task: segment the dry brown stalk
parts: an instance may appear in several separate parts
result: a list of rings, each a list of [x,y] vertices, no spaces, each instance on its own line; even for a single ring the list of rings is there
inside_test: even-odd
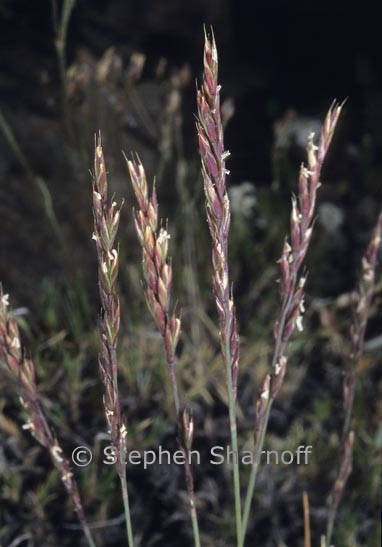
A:
[[[353,307],[353,320],[350,329],[350,341],[351,345],[350,358],[350,369],[345,375],[343,387],[343,405],[345,413],[345,420],[343,434],[344,438],[350,430],[350,421],[353,404],[356,385],[360,370],[360,363],[364,350],[364,342],[370,307],[374,292],[375,286],[375,279],[378,253],[381,241],[382,223],[382,211],[379,216],[367,249],[362,259],[361,268],[361,273],[358,285],[352,296],[354,304]]]
[[[80,523],[90,547],[96,547],[84,514],[77,483],[70,468],[69,462],[65,456],[57,438],[49,426],[40,403],[36,382],[35,366],[31,358],[27,358],[23,349],[18,325],[13,315],[8,309],[8,295],[4,295],[0,284],[0,359],[7,367],[13,379],[17,383],[20,393],[20,401],[28,417],[28,421],[22,428],[29,430],[36,440],[49,451],[52,462],[59,474],[66,490],[72,502]]]
[[[330,503],[326,537],[326,547],[331,546],[331,540],[335,518],[337,513],[338,507],[343,495],[348,478],[350,476],[352,469],[353,450],[354,442],[354,432],[350,430],[343,442],[341,449],[340,465],[339,468],[338,475],[333,486],[330,497]]]
[[[304,547],[311,547],[311,539],[310,518],[309,497],[307,492],[305,490],[303,493],[303,502],[304,524]]]

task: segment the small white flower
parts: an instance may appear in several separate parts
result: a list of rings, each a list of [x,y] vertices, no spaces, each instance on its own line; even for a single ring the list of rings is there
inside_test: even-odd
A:
[[[165,242],[165,241],[170,239],[170,234],[164,229],[162,229],[159,234],[158,239],[158,243],[161,244]]]
[[[309,239],[311,236],[313,229],[312,231],[312,227],[311,227],[307,229],[305,233],[305,240]]]
[[[212,47],[212,52],[211,50],[212,55],[212,59],[215,63],[216,62],[218,61],[217,50],[215,46],[213,44]]]
[[[59,463],[63,462],[63,458],[61,457],[62,451],[62,449],[58,446],[53,446],[53,447],[51,450],[52,455],[55,460]]]
[[[9,294],[4,294],[1,299],[1,304],[6,307],[9,306]]]
[[[303,172],[303,176],[307,179],[313,174],[311,173],[313,172],[309,171],[305,166],[302,171]]]
[[[16,349],[20,349],[21,346],[20,341],[17,337],[14,337],[11,343],[11,347]]]
[[[62,481],[65,482],[69,480],[73,477],[73,474],[69,471],[63,475],[62,476]]]
[[[303,319],[302,315],[299,315],[296,320],[296,326],[299,332],[301,332],[303,331],[303,327],[302,320]]]
[[[302,288],[305,286],[306,281],[306,277],[301,277],[299,281],[299,287]]]
[[[225,290],[227,288],[228,284],[228,278],[227,273],[224,269],[222,278],[221,280],[223,289]]]

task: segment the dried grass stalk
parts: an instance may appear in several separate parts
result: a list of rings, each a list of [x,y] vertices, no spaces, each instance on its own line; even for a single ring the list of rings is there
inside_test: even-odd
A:
[[[36,440],[49,451],[52,462],[59,474],[66,490],[71,500],[88,543],[89,547],[96,547],[85,517],[77,483],[70,468],[69,461],[65,456],[57,438],[49,426],[40,402],[36,382],[36,373],[33,361],[25,355],[21,342],[19,327],[13,315],[8,309],[8,295],[4,295],[0,284],[0,359],[7,367],[20,392],[20,401],[28,417],[28,421],[22,428],[29,430]]]
[[[213,288],[219,320],[222,352],[225,360],[230,362],[233,394],[235,400],[236,396],[240,351],[240,347],[234,302],[229,279],[228,254],[228,240],[230,225],[230,205],[226,185],[226,178],[229,172],[226,168],[225,160],[229,155],[224,146],[223,129],[220,106],[220,85],[218,85],[218,58],[214,36],[210,39],[205,35],[203,84],[197,93],[197,105],[198,109],[197,128],[202,165],[208,224],[212,241]]]
[[[353,294],[353,318],[350,330],[350,368],[345,375],[343,385],[343,407],[345,416],[341,442],[339,471],[330,496],[326,536],[327,547],[330,545],[337,511],[345,489],[347,481],[352,469],[352,454],[354,442],[354,433],[351,428],[351,419],[357,382],[360,372],[361,359],[364,352],[364,345],[366,329],[369,316],[370,308],[375,289],[375,282],[378,253],[381,244],[382,224],[382,211],[379,216],[369,244],[362,259],[361,268],[361,273],[358,284]]]
[[[144,280],[144,289],[147,305],[163,338],[166,355],[166,359],[172,386],[176,412],[179,417],[180,405],[175,368],[175,352],[181,329],[181,321],[174,311],[170,311],[172,283],[172,266],[168,254],[168,244],[170,237],[167,228],[159,226],[158,211],[158,205],[155,186],[150,197],[144,168],[139,161],[131,161],[126,159],[133,187],[139,208],[135,213],[135,224],[137,236],[142,249],[142,260]]]
[[[122,417],[118,388],[117,342],[120,323],[120,307],[117,289],[117,281],[119,265],[119,254],[115,243],[120,217],[120,210],[114,201],[108,202],[108,184],[105,164],[100,137],[95,150],[95,156],[93,182],[93,203],[94,231],[93,238],[96,243],[98,262],[99,293],[102,307],[99,324],[101,350],[99,356],[99,368],[102,381],[105,389],[104,400],[105,414],[111,437],[111,441],[116,451],[116,467],[121,483],[124,504],[129,547],[134,545],[132,531],[124,455],[126,451],[126,440],[127,430],[125,422]]]
[[[197,93],[197,102],[198,114],[196,123],[202,166],[202,171],[206,201],[207,219],[212,242],[213,288],[216,306],[219,318],[221,349],[226,369],[226,377],[232,449],[238,451],[236,423],[236,411],[235,406],[237,390],[237,382],[239,366],[240,347],[234,302],[229,278],[228,255],[228,240],[230,225],[230,207],[226,184],[227,171],[225,161],[229,154],[224,148],[223,127],[220,106],[220,85],[218,85],[218,58],[216,45],[213,35],[209,38],[205,32],[203,83]],[[233,477],[235,501],[235,513],[237,546],[242,547],[243,539],[241,523],[241,511],[240,488],[238,461],[233,464]]]
[[[243,522],[243,531],[247,528],[257,473],[259,458],[263,445],[271,408],[274,401],[281,388],[286,371],[287,363],[288,344],[291,336],[296,328],[301,331],[303,327],[302,323],[304,310],[304,291],[306,280],[306,273],[304,269],[304,262],[311,239],[314,221],[317,192],[321,184],[320,179],[321,169],[332,139],[341,111],[342,106],[334,103],[327,113],[320,135],[318,145],[314,145],[314,134],[309,135],[307,147],[307,166],[301,165],[298,186],[298,197],[292,197],[292,210],[290,220],[290,238],[285,240],[280,261],[280,295],[281,303],[279,315],[274,327],[274,336],[275,344],[271,368],[262,385],[256,406],[256,419],[254,435],[254,442],[256,457],[251,472],[244,509]]]
[[[126,158],[128,169],[139,208],[135,213],[135,224],[137,236],[142,249],[142,259],[144,282],[144,289],[146,301],[157,327],[162,336],[166,355],[166,360],[172,388],[179,433],[179,445],[184,455],[184,468],[188,495],[195,547],[200,547],[199,529],[195,501],[193,472],[190,464],[188,455],[192,448],[193,432],[193,421],[190,412],[186,409],[181,410],[175,367],[175,353],[181,330],[181,321],[174,311],[171,312],[172,268],[171,261],[168,256],[168,243],[170,235],[165,227],[159,226],[158,215],[158,204],[154,185],[150,198],[148,188],[146,175],[143,165],[138,161],[131,161]]]

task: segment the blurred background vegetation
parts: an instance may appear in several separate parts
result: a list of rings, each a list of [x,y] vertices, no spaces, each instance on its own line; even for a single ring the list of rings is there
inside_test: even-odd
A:
[[[333,99],[348,99],[324,172],[315,235],[308,258],[309,278],[304,332],[293,339],[286,380],[271,417],[267,449],[295,451],[300,444],[314,446],[310,465],[261,467],[248,542],[259,547],[303,545],[302,491],[306,490],[310,497],[313,545],[318,545],[326,520],[326,503],[338,466],[339,433],[342,427],[341,384],[347,361],[350,314],[349,293],[355,285],[363,253],[382,202],[382,99],[377,40],[377,18],[366,2],[357,10],[337,0],[328,5],[275,1],[267,4],[228,0],[199,0],[189,4],[174,0],[82,0],[52,3],[0,0],[0,279],[22,326],[25,344],[37,363],[40,392],[47,413],[68,455],[77,445],[89,445],[95,453],[92,465],[76,471],[89,521],[94,523],[99,546],[120,546],[124,540],[123,511],[115,473],[100,462],[107,441],[97,360],[98,346],[97,323],[99,308],[95,249],[92,240],[91,179],[95,132],[101,131],[110,184],[118,200],[125,198],[120,229],[122,330],[119,347],[121,399],[129,425],[129,449],[176,449],[176,428],[161,341],[146,308],[141,287],[141,258],[134,231],[132,209],[134,202],[122,153],[138,152],[151,181],[155,174],[161,213],[169,224],[175,281],[173,294],[182,312],[183,330],[177,367],[184,401],[192,407],[195,421],[195,448],[203,455],[195,473],[203,546],[232,545],[234,535],[233,498],[228,469],[208,465],[211,446],[229,444],[225,387],[211,286],[210,248],[195,131],[195,79],[201,79],[204,23],[213,25],[219,51],[226,147],[230,150],[230,192],[232,208],[231,268],[243,346],[238,398],[240,445],[250,450],[257,393],[272,351],[272,331],[278,305],[277,262],[288,227],[291,192],[296,191],[297,176],[308,132],[317,130]],[[21,427],[24,419],[18,405],[17,391],[0,369],[0,544],[5,545],[60,547],[84,544],[77,523],[48,456]],[[356,440],[353,469],[342,505],[335,536],[337,547],[374,546],[380,542],[380,471],[382,442],[380,303],[380,280],[368,330],[354,417]],[[128,466],[134,526],[140,546],[192,545],[182,471],[175,466],[144,469]]]

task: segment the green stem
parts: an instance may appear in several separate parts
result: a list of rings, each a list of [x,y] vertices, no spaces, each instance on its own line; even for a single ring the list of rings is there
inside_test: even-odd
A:
[[[195,500],[193,481],[193,476],[192,474],[191,463],[187,460],[189,453],[183,449],[183,451],[185,458],[185,464],[184,462],[185,469],[186,481],[190,507],[190,513],[192,525],[193,534],[194,542],[194,547],[200,547],[200,537],[198,521],[196,509]]]
[[[232,374],[232,370],[230,356],[230,344],[229,339],[227,336],[226,339],[225,355],[226,367],[227,389],[228,395],[229,417],[230,426],[231,442],[233,453],[238,455],[237,429],[236,424],[236,414],[235,403],[233,395]],[[239,469],[238,458],[234,457],[233,460],[233,481],[234,487],[235,509],[236,532],[237,542],[237,547],[243,547],[243,535],[241,515],[241,507],[240,484]]]
[[[55,40],[55,44],[59,74],[61,85],[61,95],[62,117],[65,128],[70,136],[72,131],[71,124],[67,91],[66,60],[66,48],[68,28],[72,12],[76,2],[76,0],[64,0],[64,2],[61,13],[60,21],[57,20],[57,6],[55,1],[52,5],[54,28],[56,33]]]
[[[195,547],[199,547],[201,546],[200,541],[200,536],[199,531],[198,520],[195,508],[195,505],[191,510],[191,517],[193,533],[194,541],[194,545]]]
[[[185,474],[188,497],[189,497],[190,511],[190,516],[192,524],[194,543],[194,547],[200,547],[200,537],[197,513],[196,510],[194,489],[193,482],[193,476],[191,467],[188,461],[187,462],[188,453],[184,451],[185,457]],[[167,363],[172,387],[175,409],[177,419],[179,418],[180,412],[180,401],[175,370],[175,359],[174,355],[166,352]],[[182,446],[179,447],[183,450]]]
[[[260,433],[259,441],[255,450],[256,456],[253,464],[251,470],[244,506],[242,526],[243,534],[244,538],[246,533],[247,529],[250,511],[256,482],[258,467],[260,462],[260,458],[263,447],[272,404],[272,400],[269,400],[264,420],[262,429]]]
[[[89,547],[96,547],[96,545],[94,541],[89,527],[86,521],[82,522],[81,523],[82,527]]]
[[[245,500],[242,527],[243,538],[245,538],[254,491],[257,475],[258,467],[260,462],[260,458],[263,447],[271,409],[273,401],[271,397],[271,393],[269,393],[269,398],[264,418],[259,437],[256,443],[255,448],[256,459],[252,467]],[[280,323],[271,365],[271,369],[273,370],[279,358],[286,349],[286,342],[283,342],[283,333],[286,322],[295,291],[297,281],[297,274],[295,271],[292,276],[292,280],[291,287],[288,294],[285,299],[281,308],[281,312]]]
[[[124,507],[126,527],[127,532],[128,546],[130,547],[134,547],[134,542],[132,529],[130,507],[128,493],[127,481],[125,471],[120,477],[122,489]]]
[[[12,130],[1,111],[0,112],[0,129],[9,145],[23,169],[27,178],[35,185],[42,198],[42,204],[46,215],[53,231],[63,249],[65,249],[65,242],[62,231],[55,213],[52,198],[48,187],[43,178],[35,174],[32,169],[18,143]]]
[[[330,547],[331,543],[332,533],[333,535],[334,522],[336,514],[336,509],[338,508],[334,508],[334,512],[332,508],[331,509],[331,513],[329,517],[328,522],[325,539],[325,543],[326,547]]]

